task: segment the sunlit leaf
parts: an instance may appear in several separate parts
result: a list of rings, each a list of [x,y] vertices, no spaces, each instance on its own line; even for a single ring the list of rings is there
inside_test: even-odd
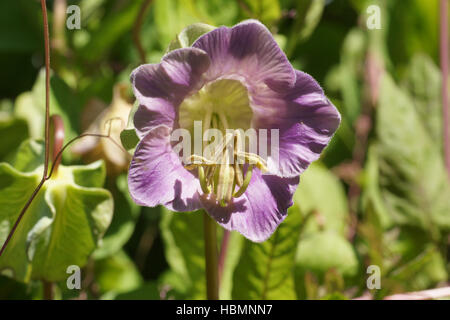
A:
[[[102,245],[94,251],[93,256],[97,259],[106,257],[114,254],[122,248],[131,237],[135,229],[136,222],[140,212],[140,208],[132,201],[129,195],[126,175],[120,175],[116,181],[116,185],[111,188],[114,201],[114,215],[111,223],[102,240]]]
[[[9,137],[6,139],[0,139],[0,159],[5,160],[12,157],[12,154],[17,146],[24,140],[28,137],[28,126],[26,121],[22,119],[7,115],[3,116],[0,110],[0,137]]]
[[[351,244],[345,238],[333,231],[317,232],[301,238],[297,250],[295,261],[295,281],[298,298],[312,298],[308,295],[306,276],[315,277],[317,284],[328,284],[327,287],[330,287],[330,275],[333,276],[334,281],[338,281],[339,285],[338,288],[342,290],[344,279],[352,279],[358,274],[359,268],[359,263],[355,252]],[[333,293],[336,289],[329,291],[329,293]]]
[[[117,294],[134,290],[140,287],[143,282],[142,276],[141,276],[134,263],[124,251],[119,251],[113,256],[95,261],[95,279],[98,284],[101,293],[109,293],[101,298],[105,299],[113,299]]]
[[[133,106],[129,113],[126,127],[120,134],[120,139],[123,146],[129,153],[133,154],[136,146],[139,142],[139,137],[138,137],[134,127],[134,115],[139,107],[139,103],[136,101]]]
[[[204,246],[203,239],[203,218],[202,213],[198,212],[186,213],[172,213],[163,209],[161,224],[162,235],[164,240],[166,253],[166,258],[172,270],[179,274],[185,280],[185,285],[188,289],[188,296],[194,299],[203,299],[206,297],[205,276]]]
[[[215,29],[215,27],[202,23],[197,23],[190,25],[183,29],[177,36],[169,45],[168,52],[175,49],[188,47],[192,45],[200,36]]]
[[[355,276],[357,274],[359,265],[355,252],[351,244],[345,238],[333,231],[324,231],[322,232],[317,232],[301,239],[297,250],[296,261],[296,267],[298,271],[311,271],[321,276],[323,276],[329,269],[334,268],[344,276],[349,277]]]
[[[269,26],[281,17],[281,11],[280,4],[278,0],[243,0],[241,6],[241,8],[248,18],[252,18],[257,19]]]
[[[431,138],[438,148],[442,148],[442,121],[441,86],[441,72],[430,57],[423,54],[418,54],[413,57],[407,70],[404,83],[412,97],[416,110],[423,121],[423,123]]]
[[[161,299],[157,284],[154,282],[147,282],[138,288],[127,292],[118,294],[115,298],[117,300],[157,300]]]
[[[23,93],[16,98],[14,111],[17,117],[25,119],[28,125],[31,138],[43,138],[44,134],[45,112],[45,70],[42,68],[31,91]],[[63,119],[67,138],[72,138],[76,136],[78,131],[79,125],[78,121],[79,117],[78,113],[79,109],[79,100],[70,87],[60,78],[56,75],[52,74],[50,80],[50,97],[52,113],[58,113]]]
[[[155,0],[153,5],[155,24],[157,28],[158,36],[158,40],[162,48],[166,48],[173,39],[175,35],[180,34],[186,26],[196,23],[205,23],[211,25],[231,25],[235,23],[238,12],[238,5],[235,1],[219,0]]]
[[[303,215],[312,215],[305,223],[303,234],[317,231],[319,228],[323,229],[333,230],[342,235],[346,234],[348,215],[348,207],[346,195],[342,184],[337,177],[322,165],[314,162],[302,175],[300,184],[294,196],[295,205],[299,207]]]
[[[160,226],[164,242],[166,259],[171,269],[182,282],[183,288],[175,288],[179,291],[183,291],[188,299],[206,299],[205,274],[204,241],[203,220],[203,212],[199,211],[186,213],[173,213],[164,208]],[[230,235],[229,246],[222,281],[220,294],[222,299],[228,299],[231,297],[232,279],[232,275],[241,251],[243,237],[233,231]],[[217,225],[218,231],[218,245],[219,247],[224,230]]]
[[[105,170],[102,162],[97,162],[87,166],[60,166],[57,172],[43,187],[23,218],[0,260],[0,269],[3,273],[21,281],[27,282],[31,279],[44,279],[50,281],[58,281],[67,277],[66,268],[71,265],[84,266],[88,257],[99,243],[111,220],[113,207],[111,195],[108,191],[99,187],[103,182],[105,175]],[[5,163],[0,163],[0,205],[3,209],[0,213],[0,242],[3,243],[24,205],[37,185],[42,175],[42,165],[31,171],[23,172]],[[37,164],[32,159],[34,153],[28,153],[30,159],[26,162],[30,164],[26,169],[30,169]],[[88,177],[88,173],[99,178],[94,184]],[[25,153],[21,153],[21,159],[25,159]],[[21,147],[23,151],[32,148]]]
[[[233,286],[232,295],[233,299],[296,299],[294,287],[294,264],[295,252],[300,231],[301,215],[295,208],[289,210],[288,216],[269,239],[262,243],[254,243],[245,239],[243,251],[233,277]]]
[[[436,237],[439,236],[439,229],[448,230],[450,226],[450,186],[448,182],[442,156],[439,148],[426,129],[426,119],[418,114],[413,102],[407,93],[398,88],[389,76],[385,75],[382,80],[381,84],[376,126],[377,139],[376,152],[370,155],[378,157],[379,185],[382,201],[394,222],[401,225],[417,226],[427,230]]]

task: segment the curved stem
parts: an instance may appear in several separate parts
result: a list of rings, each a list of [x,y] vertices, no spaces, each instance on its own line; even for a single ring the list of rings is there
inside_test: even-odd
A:
[[[41,6],[43,19],[44,31],[45,60],[45,130],[45,154],[43,174],[41,179],[39,183],[25,204],[20,213],[13,227],[7,237],[0,250],[0,256],[2,255],[11,238],[19,224],[23,216],[30,205],[38,193],[45,182],[47,178],[48,169],[49,165],[49,156],[50,152],[49,147],[49,139],[50,133],[49,126],[50,100],[49,102],[50,94],[50,56],[49,33],[48,21],[46,4],[45,0],[41,0]]]
[[[205,212],[203,212],[204,218],[204,235],[205,257],[206,282],[207,292],[207,300],[219,300],[219,287],[218,256],[217,243],[216,224],[214,220]]]
[[[31,194],[28,200],[24,205],[6,239],[0,249],[0,257],[1,257],[17,228],[24,215],[46,181],[50,179],[53,173],[57,168],[57,164],[60,162],[62,154],[67,147],[77,140],[87,136],[92,136],[102,138],[106,138],[113,142],[116,146],[126,154],[129,155],[128,152],[113,139],[111,137],[111,118],[108,122],[109,126],[107,135],[101,134],[87,133],[77,136],[61,147],[57,147],[58,152],[53,154],[53,162],[49,171],[50,146],[49,142],[50,136],[50,105],[49,101],[50,95],[50,85],[49,81],[50,67],[50,53],[49,38],[47,13],[45,0],[41,0],[44,28],[45,54],[45,69],[46,71],[45,82],[45,156],[43,174],[40,181]],[[60,120],[56,119],[60,116],[57,116],[51,120],[56,122],[53,125],[61,127],[56,123]]]

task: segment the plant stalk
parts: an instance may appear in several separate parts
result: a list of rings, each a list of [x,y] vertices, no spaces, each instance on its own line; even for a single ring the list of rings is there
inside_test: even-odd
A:
[[[440,60],[442,76],[442,105],[443,127],[443,144],[445,160],[445,164],[447,169],[448,178],[450,179],[450,139],[449,135],[450,131],[448,103],[448,94],[447,90],[448,84],[448,16],[447,12],[448,8],[448,4],[447,0],[441,0],[440,3]]]
[[[221,246],[219,256],[218,266],[219,278],[219,287],[222,282],[223,271],[224,271],[227,254],[228,250],[228,246],[230,239],[230,231],[228,230],[224,230]]]
[[[204,228],[205,262],[206,277],[207,297],[208,300],[219,300],[219,281],[218,260],[217,237],[216,222],[204,211]]]
[[[42,280],[43,286],[43,299],[46,300],[52,300],[54,299],[53,284],[52,282],[49,282],[45,280]]]

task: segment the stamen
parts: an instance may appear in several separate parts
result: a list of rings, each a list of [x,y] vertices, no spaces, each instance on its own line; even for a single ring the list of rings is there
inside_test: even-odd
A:
[[[239,187],[241,187],[243,183],[243,173],[240,165],[239,165],[237,161],[235,161],[235,174],[236,182]]]
[[[195,155],[191,155],[188,159],[189,164],[188,164],[184,166],[187,170],[191,170],[194,169],[199,166],[203,165],[208,166],[212,166],[216,164],[213,161],[209,160],[202,156],[194,154]]]
[[[220,160],[223,159],[223,154],[228,147],[229,143],[230,143],[234,136],[232,133],[226,133],[224,139],[222,139],[221,143],[217,146],[212,161],[216,163],[219,163]]]
[[[237,154],[238,158],[243,158],[249,162],[249,164],[254,164],[259,169],[263,172],[267,172],[268,171],[266,162],[263,158],[256,154],[246,152],[242,151],[238,151]]]
[[[244,146],[245,146],[243,134],[241,130],[235,130],[232,132],[227,132],[228,126],[227,118],[223,112],[213,112],[207,109],[204,120],[203,130],[211,128],[223,130],[225,136],[219,144],[215,148],[213,154],[206,157],[196,154],[192,155],[188,158],[189,164],[184,167],[189,170],[197,168],[200,185],[204,194],[210,194],[212,191],[216,196],[217,201],[220,206],[225,207],[229,205],[233,197],[237,198],[243,195],[249,186],[252,177],[253,167],[258,167],[262,172],[267,171],[267,164],[265,160],[257,154],[246,152]],[[244,177],[243,170],[243,164],[248,163],[248,168]],[[235,193],[236,185],[239,189]]]
[[[221,206],[227,206],[231,199],[232,198],[235,174],[233,166],[229,164],[227,158],[229,152],[226,150],[223,155],[223,161],[220,166],[219,173],[217,191],[217,198]]]
[[[204,169],[202,166],[198,166],[198,175],[201,187],[204,194],[209,194],[211,191],[210,187],[209,187],[207,182],[205,178],[205,174]]]
[[[214,194],[218,195],[218,189],[220,173],[220,167],[216,166],[215,165],[213,172],[213,190]]]
[[[243,183],[239,190],[232,195],[234,196],[232,197],[237,198],[244,194],[251,180],[253,167],[254,166],[250,165],[249,166],[245,175],[245,178]]]

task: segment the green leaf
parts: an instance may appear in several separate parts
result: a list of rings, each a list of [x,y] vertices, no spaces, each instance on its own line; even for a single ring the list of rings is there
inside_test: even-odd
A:
[[[113,192],[114,206],[114,215],[111,224],[103,237],[101,246],[94,251],[93,257],[97,259],[106,257],[116,253],[123,247],[130,238],[134,232],[136,223],[140,213],[140,207],[135,204],[129,195],[126,175],[124,174],[116,178],[116,186],[109,188]]]
[[[17,117],[25,119],[28,123],[29,130],[31,138],[43,138],[44,134],[45,112],[45,70],[41,69],[33,86],[32,91],[23,93],[18,96],[15,102],[15,106],[14,111]],[[80,102],[78,98],[67,84],[60,78],[56,75],[52,74],[50,80],[50,92],[51,112],[59,114],[63,118],[66,135],[66,139],[74,138],[77,134],[79,125],[78,121],[79,117]]]
[[[294,25],[289,36],[290,42],[288,45],[287,53],[289,57],[297,45],[298,41],[303,41],[307,39],[313,32],[320,21],[325,4],[325,0],[298,0],[296,10],[296,17]]]
[[[435,285],[440,282],[445,282],[448,278],[445,260],[444,260],[436,247],[429,243],[428,243],[423,251],[412,259],[407,262],[402,264],[387,276],[389,282],[394,282],[395,281],[401,284],[407,290],[415,291],[416,290],[423,290]]]
[[[9,137],[0,140],[0,160],[7,160],[7,157],[11,157],[12,151],[25,140],[28,136],[28,126],[25,120],[14,117],[9,116],[3,117],[1,110],[0,113],[0,137]]]
[[[235,23],[238,15],[238,4],[232,1],[220,0],[155,0],[153,6],[153,13],[155,24],[157,31],[157,37],[162,48],[167,48],[170,43],[173,39],[175,35],[179,34],[186,26],[197,23],[203,23],[211,25],[231,25]],[[190,41],[195,40],[190,36]]]
[[[40,166],[44,163],[44,145],[41,140],[35,140],[29,139],[26,143],[22,143],[19,147],[13,164],[14,168],[19,171],[26,172],[31,172],[36,170]]]
[[[263,23],[269,26],[278,20],[281,16],[281,11],[280,4],[278,0],[245,0],[241,7],[244,8],[244,13],[247,17],[252,18],[258,19]]]
[[[334,292],[335,293],[328,294],[325,296],[320,299],[322,300],[348,300],[348,298],[344,295],[342,293]]]
[[[90,187],[101,188],[104,184],[106,173],[106,169],[102,162],[97,161],[87,165],[79,165],[71,166],[74,182],[76,184],[83,187]]]
[[[333,268],[339,272],[345,277],[354,277],[358,272],[359,264],[354,250],[351,244],[345,238],[333,231],[324,231],[322,232],[317,232],[308,236],[302,237],[299,243],[296,256],[296,273],[303,273],[309,271],[313,272],[320,277],[323,277],[327,271]]]
[[[414,103],[415,108],[423,122],[425,128],[437,147],[442,148],[442,115],[441,92],[441,72],[429,56],[422,54],[415,54],[407,70],[404,82],[404,86],[408,89]]]
[[[377,142],[372,157],[377,157],[379,180],[380,199],[377,203],[383,203],[386,210],[392,218],[394,223],[402,225],[416,226],[428,231],[436,238],[440,234],[439,230],[450,230],[450,219],[448,213],[450,209],[450,189],[440,149],[430,135],[425,126],[426,120],[420,117],[415,108],[414,103],[406,92],[397,87],[388,75],[383,75],[380,86],[380,95],[376,123]]]
[[[124,251],[118,251],[115,255],[95,261],[95,278],[101,293],[106,293],[106,295],[102,296],[102,299],[113,299],[117,294],[127,292],[138,289],[144,281],[137,268],[133,262]]]
[[[42,299],[42,281],[36,281],[29,284],[20,283],[8,277],[0,276],[0,299],[5,300],[33,300]]]
[[[179,34],[185,26],[203,21],[201,19],[197,18],[188,8],[192,1],[170,0],[156,0],[153,5],[155,22],[158,32],[158,39],[162,48],[166,48],[170,43],[175,35]]]
[[[163,279],[162,284],[175,285],[174,289],[180,293],[184,293],[184,298],[191,299],[206,299],[205,272],[203,217],[203,212],[199,211],[186,213],[174,213],[164,208],[163,211],[160,227],[164,243],[166,258],[171,270],[170,279],[170,283],[164,283],[168,279]],[[228,247],[221,283],[220,294],[220,299],[230,299],[232,287],[232,276],[241,252],[243,237],[236,232],[231,232]],[[217,225],[218,230],[218,246],[220,245],[223,234],[223,229]],[[175,279],[175,284],[171,281]]]
[[[231,232],[228,247],[227,253],[225,257],[225,263],[221,281],[220,286],[220,290],[219,295],[220,299],[225,300],[232,300],[233,280],[233,276],[240,259],[241,254],[245,239],[242,235],[237,232]]]
[[[313,233],[320,229],[333,230],[340,234],[344,235],[347,230],[348,209],[347,200],[344,188],[342,184],[337,177],[322,165],[318,163],[314,163],[302,174],[300,184],[294,196],[295,205],[299,207],[300,211],[304,216],[311,214],[313,215],[305,222],[303,234]]]
[[[115,298],[117,300],[159,300],[161,299],[159,290],[158,289],[157,284],[154,282],[147,282],[149,283],[144,283],[143,285],[136,289],[123,293],[118,294]]]
[[[121,142],[124,148],[131,153],[133,153],[136,147],[140,140],[139,139],[134,128],[130,128],[132,129],[125,129],[121,131],[120,136]]]
[[[185,28],[177,35],[176,39],[172,40],[169,46],[167,52],[175,49],[189,47],[202,35],[215,29],[215,27],[202,23],[196,23],[191,25],[190,25]]]
[[[136,133],[134,126],[134,116],[139,106],[137,99],[133,106],[128,117],[127,126],[120,134],[120,136],[121,142],[123,146],[128,152],[133,153],[136,146],[139,142],[139,138]]]
[[[328,294],[343,291],[345,280],[354,280],[359,270],[359,263],[352,245],[342,236],[333,231],[323,231],[311,234],[300,239],[295,259],[295,284],[297,295],[299,299],[311,298],[313,299],[318,298],[318,290],[319,286],[324,284],[327,289]]]
[[[262,243],[254,243],[247,240],[245,241],[242,254],[234,274],[232,295],[233,299],[296,299],[294,287],[294,276],[293,272],[295,252],[300,231],[301,215],[297,210],[291,208],[286,218],[269,239]]]
[[[120,4],[116,10],[110,11],[102,20],[98,25],[98,27],[91,32],[91,36],[89,42],[80,50],[80,54],[86,61],[93,62],[99,60],[107,54],[107,52],[118,40],[122,36],[131,30],[141,9],[142,0],[136,0]]]
[[[160,226],[164,242],[166,259],[171,269],[183,279],[185,286],[188,298],[193,299],[205,299],[206,295],[205,278],[204,244],[203,229],[203,217],[201,212],[179,213],[173,213],[164,208]]]
[[[89,166],[72,168],[60,165],[57,173],[45,183],[25,214],[9,244],[0,260],[0,269],[2,273],[10,276],[19,281],[27,282],[31,279],[44,279],[50,281],[57,281],[67,278],[66,268],[71,265],[84,266],[88,257],[99,243],[111,220],[113,205],[111,195],[107,190],[96,187],[104,181],[104,171],[103,162],[97,162]],[[0,205],[3,209],[0,213],[0,242],[3,243],[17,218],[21,210],[42,177],[42,165],[37,167],[34,171],[23,172],[5,163],[0,163]],[[20,159],[27,163],[36,165],[36,161],[33,157],[41,158],[41,154],[35,154],[28,152],[29,160],[25,158],[25,153],[20,153]],[[91,180],[83,177],[89,177],[88,171],[99,178],[94,185],[90,185]],[[37,147],[31,147],[21,146],[22,150],[30,150]],[[78,174],[83,170],[87,171],[83,175]],[[33,144],[33,142],[27,141],[23,144]],[[99,169],[103,175],[98,175]],[[24,169],[33,167],[28,165]],[[21,163],[16,162],[19,168]]]

